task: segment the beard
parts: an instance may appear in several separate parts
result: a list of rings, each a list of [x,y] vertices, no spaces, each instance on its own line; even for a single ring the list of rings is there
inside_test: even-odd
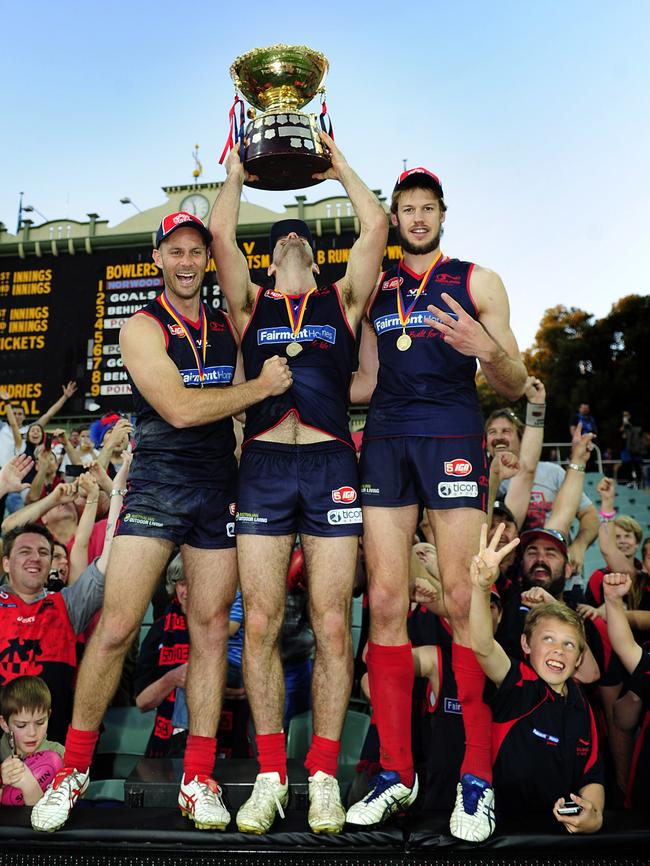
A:
[[[429,241],[418,244],[413,243],[404,235],[398,222],[396,226],[396,232],[403,252],[413,255],[425,255],[436,250],[439,247],[441,238],[443,232],[442,227],[436,236]]]
[[[566,581],[564,574],[564,565],[559,575],[554,575],[552,571],[543,563],[539,562],[535,562],[528,570],[522,573],[522,585],[524,589],[529,589],[536,586],[540,586],[556,599],[560,598],[564,590]],[[548,576],[548,582],[536,578],[532,580],[530,575],[538,568],[543,568]]]

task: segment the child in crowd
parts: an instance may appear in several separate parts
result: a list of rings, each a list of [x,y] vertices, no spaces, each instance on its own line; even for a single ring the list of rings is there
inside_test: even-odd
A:
[[[650,763],[650,653],[642,648],[635,640],[624,601],[633,586],[630,574],[612,573],[604,575],[603,583],[608,633],[613,648],[630,677],[626,685],[628,690],[617,702],[614,708],[614,721],[621,729],[633,731],[640,727],[635,741],[634,752],[627,788],[625,805],[629,808],[642,808],[648,811],[647,782]]]
[[[521,641],[527,661],[512,660],[494,639],[490,606],[490,591],[498,573],[499,553],[497,549],[503,525],[499,526],[488,547],[486,525],[482,528],[479,554],[473,558],[470,568],[472,587],[470,626],[472,647],[485,674],[498,687],[491,703],[493,714],[492,737],[496,799],[501,811],[507,814],[550,810],[569,833],[593,833],[601,828],[604,803],[603,772],[599,758],[595,722],[587,700],[573,677],[581,662],[586,643],[583,623],[578,615],[560,601],[539,605],[528,613]]]
[[[0,745],[0,766],[2,782],[1,804],[13,806],[33,805],[41,799],[44,791],[63,764],[63,745],[46,740],[51,707],[51,694],[45,682],[38,676],[21,676],[5,685],[0,696],[0,726],[4,732]]]

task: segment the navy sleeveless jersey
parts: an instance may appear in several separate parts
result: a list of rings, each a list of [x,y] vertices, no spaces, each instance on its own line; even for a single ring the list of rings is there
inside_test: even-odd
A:
[[[236,462],[234,457],[235,441],[232,418],[228,418],[203,425],[177,429],[164,420],[144,398],[130,378],[136,415],[134,459],[129,475],[129,480],[155,481],[162,484],[187,485],[194,487],[210,487],[228,482],[236,470]],[[237,358],[237,345],[228,317],[221,311],[212,311],[204,304],[207,321],[208,343],[206,353],[204,387],[223,387],[232,384]],[[157,320],[163,331],[169,357],[178,368],[186,388],[201,387],[194,353],[183,331],[156,298],[134,315],[147,315]],[[200,324],[185,319],[185,323],[199,348],[202,358]]]
[[[355,359],[355,339],[343,310],[337,287],[333,285],[316,289],[308,298],[300,331],[297,337],[303,351],[288,360],[293,376],[293,385],[284,394],[268,398],[247,408],[244,443],[276,426],[293,410],[303,424],[323,431],[352,447],[347,410],[352,367]],[[242,337],[242,350],[246,379],[250,380],[258,376],[266,359],[275,355],[285,356],[287,344],[294,341],[283,294],[273,289],[259,288],[252,315]],[[288,296],[295,306],[301,296]]]
[[[419,436],[445,437],[483,435],[483,422],[475,386],[476,358],[462,355],[443,341],[436,329],[424,323],[428,305],[432,304],[451,313],[441,298],[441,292],[449,293],[475,320],[478,315],[468,287],[473,265],[456,259],[444,259],[436,270],[418,299],[406,327],[412,343],[408,351],[400,351],[395,344],[403,330],[398,316],[397,295],[398,279],[405,309],[409,308],[423,276],[415,274],[402,264],[383,273],[367,314],[377,336],[379,363],[378,382],[371,401],[364,433],[364,437]]]

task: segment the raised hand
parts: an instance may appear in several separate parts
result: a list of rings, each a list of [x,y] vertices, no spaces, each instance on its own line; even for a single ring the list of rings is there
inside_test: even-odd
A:
[[[599,482],[596,489],[601,498],[601,499],[614,500],[616,489],[616,484],[614,480],[604,476]]]
[[[539,604],[554,602],[557,600],[541,587],[532,587],[521,592],[521,600],[522,604],[528,607],[532,607]]]
[[[11,459],[0,471],[0,496],[10,492],[20,492],[30,487],[29,483],[23,483],[23,479],[26,475],[34,466],[34,462],[32,458],[27,455],[23,454]]]
[[[630,592],[632,584],[631,575],[622,573],[609,573],[604,576],[603,581],[603,592],[606,601],[613,601],[619,598],[622,598]]]
[[[73,396],[77,389],[77,385],[76,382],[71,380],[67,384],[62,386],[63,396],[67,399]]]
[[[489,545],[487,545],[487,526],[485,522],[481,527],[479,551],[472,559],[470,566],[470,579],[473,586],[485,592],[489,592],[499,573],[499,566],[501,562],[520,542],[517,537],[497,551],[499,542],[505,528],[505,524],[501,523],[496,530]]]
[[[545,387],[541,380],[532,376],[528,376],[524,388],[524,394],[529,403],[544,404],[546,401],[546,394]]]
[[[259,179],[258,176],[249,173],[244,167],[240,157],[239,148],[236,144],[230,151],[226,160],[225,166],[228,176],[234,176],[239,178],[242,183],[246,181],[255,181]]]
[[[324,131],[320,129],[320,137],[322,142],[330,154],[332,162],[331,166],[327,171],[319,173],[313,173],[312,178],[321,180],[332,179],[342,181],[341,172],[348,165],[346,160],[342,153],[335,143],[331,136]]]

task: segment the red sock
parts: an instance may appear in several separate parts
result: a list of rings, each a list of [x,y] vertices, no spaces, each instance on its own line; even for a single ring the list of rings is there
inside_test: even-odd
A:
[[[214,771],[216,756],[217,741],[215,737],[211,737],[194,735],[189,734],[187,740],[184,758],[184,774],[188,781],[199,775],[204,776],[211,777]]]
[[[99,731],[86,731],[74,729],[72,726],[69,726],[65,742],[64,767],[72,767],[83,772],[87,772],[92,761],[95,747],[99,737]]]
[[[314,734],[312,740],[304,765],[308,770],[310,776],[314,776],[317,771],[321,771],[332,776],[336,776],[340,746],[340,740],[333,740],[321,737]]]
[[[277,772],[280,776],[280,780],[283,785],[286,781],[287,769],[286,747],[285,736],[284,732],[262,735],[260,734],[256,735],[256,742],[258,751],[259,771],[261,773]]]
[[[452,643],[452,665],[457,685],[457,694],[462,707],[462,715],[465,732],[465,753],[460,772],[461,776],[466,773],[470,773],[492,783],[491,734],[492,716],[490,708],[483,702],[483,692],[485,681],[485,676],[471,648]]]
[[[402,783],[408,787],[412,787],[414,782],[414,773],[411,742],[411,712],[414,672],[410,642],[404,645],[394,646],[379,645],[369,642],[366,660],[369,678],[370,696],[379,734],[381,766],[385,769],[399,772]]]

